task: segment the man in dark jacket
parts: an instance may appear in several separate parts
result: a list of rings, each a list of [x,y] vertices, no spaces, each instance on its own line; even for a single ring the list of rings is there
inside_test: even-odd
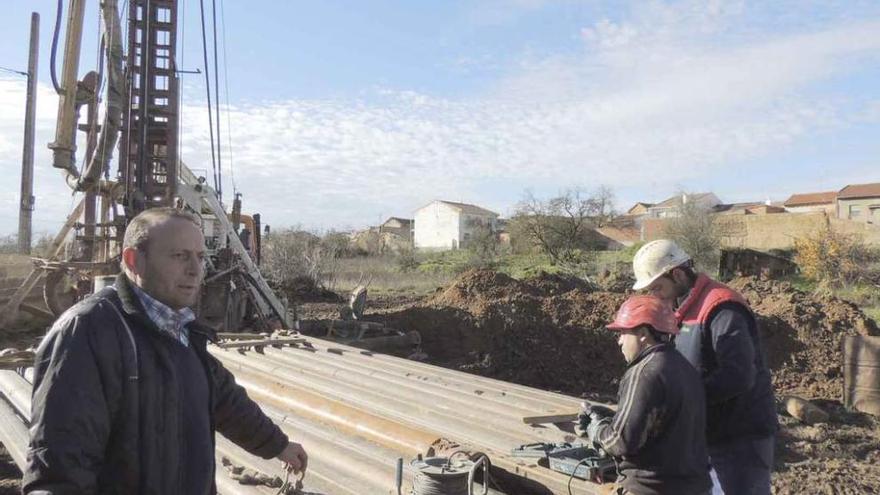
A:
[[[585,428],[588,440],[611,455],[620,458],[619,468],[623,479],[618,481],[620,487],[617,493],[644,495],[707,495],[712,487],[709,475],[708,456],[705,439],[705,402],[699,375],[669,342],[678,331],[673,312],[667,303],[651,296],[633,296],[621,306],[614,322],[606,327],[621,332],[618,341],[628,365],[619,387],[617,412],[611,417],[603,417],[602,409],[592,406],[584,414],[590,418]]]
[[[768,495],[770,491],[774,444],[777,421],[774,395],[758,334],[757,321],[744,298],[728,287],[694,271],[691,257],[671,240],[657,240],[644,245],[635,255],[633,265],[637,280],[634,289],[644,290],[677,306],[676,317],[682,331],[675,339],[675,346],[701,374],[707,401],[707,439],[713,472],[726,495]]]
[[[190,307],[196,303],[204,272],[205,243],[197,218],[172,208],[146,210],[131,221],[123,240],[122,270],[114,285],[79,303],[60,316],[38,348],[34,372],[31,435],[22,493],[43,495],[87,493],[213,495],[215,430],[251,453],[267,459],[276,457],[296,472],[306,469],[307,456],[301,445],[294,443],[267,417],[236,382],[231,374],[206,351],[206,342],[214,337],[212,330],[196,322]]]

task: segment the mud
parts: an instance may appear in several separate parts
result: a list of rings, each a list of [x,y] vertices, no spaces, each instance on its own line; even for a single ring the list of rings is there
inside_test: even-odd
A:
[[[622,294],[595,292],[586,282],[556,275],[541,274],[536,278],[520,281],[490,270],[474,270],[464,274],[447,288],[409,308],[370,317],[396,328],[420,331],[424,349],[435,363],[494,378],[575,395],[612,398],[625,367],[612,334],[603,328],[626,297]]]
[[[843,379],[841,364],[841,340],[844,335],[880,335],[877,324],[862,313],[855,304],[833,297],[808,294],[793,288],[789,283],[749,278],[734,279],[729,285],[746,297],[758,317],[763,346],[773,375],[773,384],[777,393],[794,393],[808,398],[838,400],[842,399]]]
[[[781,429],[777,435],[775,466],[773,476],[773,494],[780,495],[819,494],[838,495],[859,495],[880,493],[880,419],[866,414],[848,412],[836,401],[815,401],[832,415],[829,422],[808,426],[790,417],[780,416]]]

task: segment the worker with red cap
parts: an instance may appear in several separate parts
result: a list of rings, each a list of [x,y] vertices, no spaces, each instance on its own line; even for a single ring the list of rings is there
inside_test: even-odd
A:
[[[620,383],[616,414],[606,415],[607,408],[588,406],[581,416],[578,428],[592,445],[619,459],[620,474],[615,493],[645,495],[675,494],[680,495],[701,495],[710,493],[712,487],[705,436],[705,397],[699,374],[670,342],[679,331],[673,311],[667,303],[653,296],[640,295],[629,298],[620,308],[614,321],[606,327],[619,332],[618,343],[627,362],[627,369]]]

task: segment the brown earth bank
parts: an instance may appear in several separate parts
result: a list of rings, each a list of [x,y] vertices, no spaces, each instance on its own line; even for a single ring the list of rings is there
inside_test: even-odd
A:
[[[485,269],[465,273],[450,285],[426,297],[383,295],[369,300],[366,319],[381,322],[403,331],[418,330],[423,336],[423,348],[433,364],[576,396],[616,402],[615,393],[625,366],[612,333],[604,329],[627,294],[619,292],[602,292],[575,278],[547,274],[521,281]],[[761,325],[762,340],[778,395],[795,393],[811,399],[831,414],[828,422],[810,426],[780,414],[781,429],[777,437],[773,493],[780,495],[809,494],[857,494],[880,493],[880,418],[845,410],[840,403],[842,390],[840,338],[844,335],[880,335],[877,325],[852,304],[832,297],[817,296],[796,290],[788,283],[742,278],[729,283],[749,300]],[[0,450],[0,495],[17,493],[19,473],[4,450]],[[301,304],[299,318],[338,318],[340,303],[325,302]],[[0,338],[0,348],[12,346],[22,348],[34,344],[45,331],[44,327]]]
[[[392,301],[383,301],[381,309],[369,310],[367,318],[404,330],[418,330],[422,335],[424,349],[435,364],[513,382],[583,397],[612,401],[625,366],[612,333],[604,329],[626,297],[625,293],[593,291],[590,285],[564,277],[545,275],[521,281],[485,269],[465,273],[450,285],[421,300],[402,302],[396,309]],[[810,426],[780,414],[781,429],[778,435],[773,490],[777,494],[857,494],[880,493],[880,420],[870,415],[846,411],[842,406],[841,339],[843,335],[879,335],[878,326],[853,304],[833,297],[807,294],[783,282],[741,278],[729,283],[748,299],[760,323],[762,341],[778,396],[794,393],[813,400],[831,414],[828,422]]]

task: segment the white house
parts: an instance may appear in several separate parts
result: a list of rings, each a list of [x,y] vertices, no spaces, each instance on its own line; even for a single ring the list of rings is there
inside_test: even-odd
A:
[[[416,210],[414,217],[414,247],[418,249],[439,250],[457,249],[461,247],[465,247],[479,230],[488,228],[492,232],[496,231],[499,214],[474,205],[440,200],[436,200]]]

